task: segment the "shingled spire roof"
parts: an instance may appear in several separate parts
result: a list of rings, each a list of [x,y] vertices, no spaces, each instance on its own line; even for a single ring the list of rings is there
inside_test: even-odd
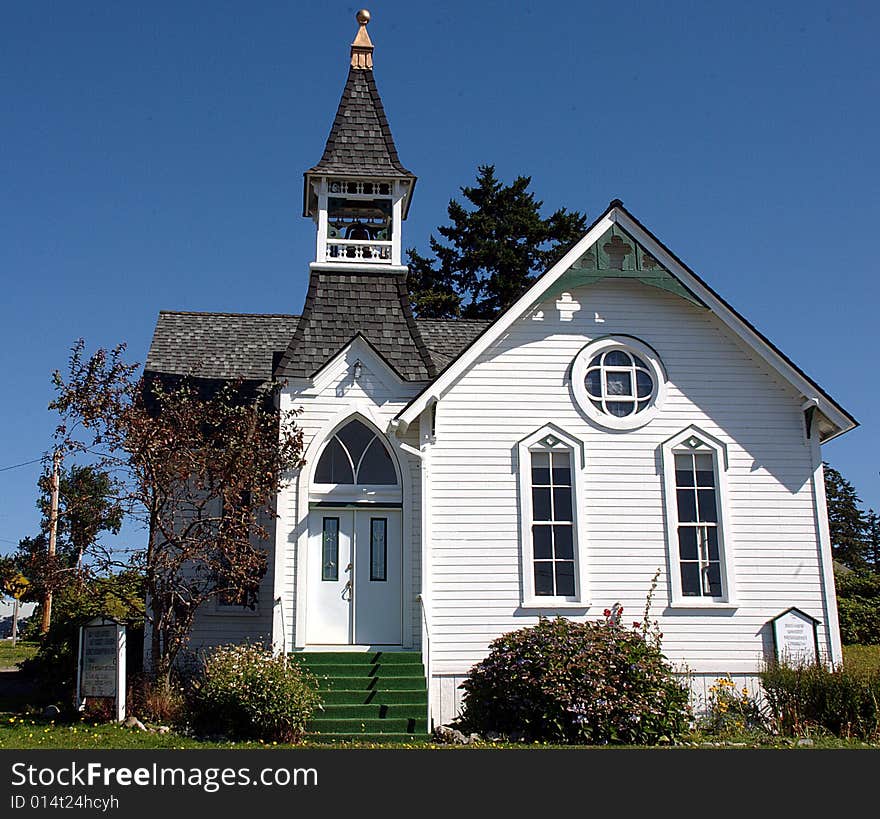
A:
[[[374,78],[372,58],[373,46],[366,29],[370,14],[363,10],[358,13],[359,31],[351,47],[351,64],[345,88],[321,160],[306,175],[333,175],[395,177],[415,178],[413,174],[401,164]]]
[[[304,309],[292,339],[275,371],[276,377],[311,377],[358,335],[362,335],[403,380],[426,381],[436,377],[437,369],[411,311],[404,274],[394,271],[354,273],[312,269]]]

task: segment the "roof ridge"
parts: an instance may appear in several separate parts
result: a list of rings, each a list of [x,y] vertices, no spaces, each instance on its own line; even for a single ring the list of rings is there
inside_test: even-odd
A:
[[[491,323],[494,319],[482,319],[458,317],[422,317],[416,316],[416,320],[424,322],[427,321],[446,322],[451,323],[462,323],[485,324]]]
[[[202,316],[219,316],[242,317],[260,317],[283,318],[300,318],[300,314],[270,313],[253,313],[239,312],[217,311],[195,311],[173,310],[159,310],[159,315],[179,315]]]

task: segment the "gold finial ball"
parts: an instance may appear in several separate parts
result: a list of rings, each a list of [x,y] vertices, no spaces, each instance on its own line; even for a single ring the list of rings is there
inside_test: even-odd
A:
[[[368,24],[371,16],[369,10],[365,9],[361,9],[356,13],[356,18],[359,24],[364,25]]]

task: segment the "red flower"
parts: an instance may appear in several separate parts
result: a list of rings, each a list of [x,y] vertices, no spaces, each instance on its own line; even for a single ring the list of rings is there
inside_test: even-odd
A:
[[[603,612],[603,616],[607,617],[606,618],[611,616],[611,610],[606,608]]]

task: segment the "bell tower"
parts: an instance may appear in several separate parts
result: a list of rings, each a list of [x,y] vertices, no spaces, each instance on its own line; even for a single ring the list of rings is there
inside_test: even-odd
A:
[[[351,48],[349,74],[321,161],[304,173],[304,215],[313,218],[317,231],[315,268],[360,271],[374,270],[403,271],[401,260],[401,226],[407,214],[416,177],[401,164],[373,75],[373,45],[367,31],[370,11],[361,10],[356,14],[359,28]]]

